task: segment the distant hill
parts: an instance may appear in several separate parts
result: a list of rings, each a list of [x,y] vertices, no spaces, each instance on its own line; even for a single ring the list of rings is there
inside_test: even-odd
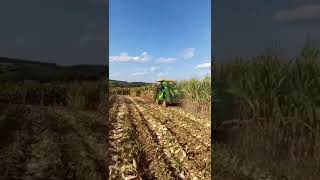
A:
[[[109,86],[112,87],[139,87],[147,85],[151,84],[150,83],[140,82],[129,82],[123,81],[113,80],[109,80]]]
[[[32,80],[41,82],[58,81],[67,81],[90,80],[96,80],[105,79],[107,76],[107,66],[99,65],[80,65],[66,66],[58,65],[54,63],[47,63],[36,61],[25,60],[17,59],[12,58],[0,57],[0,81],[13,81]]]

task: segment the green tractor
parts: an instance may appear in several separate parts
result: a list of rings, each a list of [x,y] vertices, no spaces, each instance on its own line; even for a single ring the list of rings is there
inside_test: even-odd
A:
[[[176,85],[176,81],[174,80],[168,80],[162,79],[158,81],[157,81],[155,89],[154,98],[157,104],[161,104],[166,107],[168,105],[178,104],[181,103],[182,98],[182,94],[180,90],[179,91]]]

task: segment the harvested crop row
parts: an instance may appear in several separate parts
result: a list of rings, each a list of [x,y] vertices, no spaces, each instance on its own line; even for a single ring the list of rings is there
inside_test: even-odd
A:
[[[182,115],[178,113],[175,113],[171,111],[167,111],[167,108],[163,108],[163,107],[148,103],[149,104],[141,103],[144,107],[148,108],[157,114],[158,114],[166,118],[166,123],[173,123],[176,128],[181,128],[181,129],[183,133],[188,135],[207,146],[211,146],[210,142],[211,136],[211,131],[210,127],[203,127],[203,125],[198,123],[196,123],[185,116]]]
[[[141,179],[141,175],[138,171],[137,162],[137,156],[139,155],[140,147],[133,135],[134,132],[128,118],[128,109],[123,102],[123,101],[120,97],[118,103],[114,108],[118,108],[118,110],[111,111],[110,116],[109,122],[110,120],[111,129],[109,133],[109,151],[110,155],[109,168],[109,179],[134,179],[136,178]]]
[[[33,106],[27,106],[22,113],[21,122],[19,122],[19,128],[10,136],[14,137],[8,144],[0,149],[1,153],[1,162],[5,168],[1,170],[2,178],[7,179],[93,179],[105,179],[105,168],[104,163],[105,158],[96,154],[94,148],[100,149],[99,144],[95,139],[87,135],[92,131],[85,126],[80,121],[86,122],[91,120],[87,117],[68,110],[56,110],[52,108]],[[100,137],[103,133],[98,132],[95,137]]]
[[[7,179],[18,178],[27,179],[34,174],[37,176],[42,176],[43,170],[49,163],[48,157],[45,157],[42,155],[48,152],[44,149],[42,147],[48,147],[44,140],[52,140],[52,138],[48,137],[47,129],[41,129],[43,123],[42,119],[39,115],[42,111],[34,112],[31,108],[27,108],[24,106],[18,114],[14,109],[7,108],[6,112],[2,112],[3,116],[1,119],[1,128],[6,127],[5,131],[0,131],[7,134],[1,138],[11,138],[6,140],[2,139],[1,143],[0,152],[0,163],[2,167],[0,171],[3,179]],[[40,169],[37,169],[38,175],[31,171],[36,165]],[[41,149],[43,151],[40,155],[35,148],[39,147],[42,143]],[[37,161],[42,163],[40,168],[36,162]],[[14,123],[15,127],[16,128],[12,129],[11,123]],[[52,150],[57,148],[52,146]],[[13,113],[16,114],[13,117]]]
[[[83,116],[79,113],[61,108],[63,109],[51,109],[48,115],[51,115],[53,120],[59,119],[55,128],[55,130],[59,135],[59,145],[62,153],[60,158],[64,163],[64,167],[62,171],[66,171],[67,174],[62,177],[66,177],[80,179],[105,179],[105,165],[104,161],[106,158],[103,151],[100,149],[106,149],[106,145],[101,141],[103,137],[103,133],[98,131],[94,134],[86,123],[96,121],[87,117],[89,116]],[[104,119],[95,119],[101,122]]]
[[[143,147],[143,151],[145,154],[144,161],[139,161],[139,165],[145,163],[147,165],[146,169],[155,177],[151,179],[163,179],[161,180],[177,179],[181,178],[182,179],[176,169],[172,163],[171,158],[168,154],[164,152],[164,150],[159,141],[156,134],[151,129],[145,118],[135,105],[134,105],[132,101],[128,100],[127,101],[133,124],[136,130],[138,135],[138,139]]]
[[[182,108],[178,107],[172,107],[168,106],[167,108],[166,106],[166,111],[171,113],[177,115],[184,117],[184,121],[185,120],[191,123],[195,126],[198,127],[200,126],[202,129],[204,128],[210,131],[211,126],[211,122],[210,119],[209,119],[202,117],[199,115],[192,114],[183,110]],[[137,97],[135,100],[143,104],[147,104],[151,106],[156,107],[155,105],[149,102],[148,102],[141,98]]]
[[[27,154],[28,160],[25,161],[24,175],[23,173],[22,178],[23,179],[29,180],[34,179],[38,179],[52,177],[59,178],[57,177],[62,177],[66,174],[61,173],[63,168],[63,161],[57,157],[61,157],[61,148],[59,144],[60,143],[59,138],[60,138],[58,133],[54,131],[52,119],[47,117],[46,118],[46,125],[43,124],[44,122],[43,112],[40,112],[41,116],[38,118],[34,118],[32,122],[31,131],[35,132],[33,139],[29,142],[32,142],[31,145],[26,147]],[[54,169],[60,169],[60,174],[58,171],[54,171]]]
[[[170,133],[176,137],[177,141],[186,153],[188,159],[193,161],[199,170],[200,169],[208,175],[210,174],[211,168],[211,145],[209,144],[210,140],[210,136],[209,138],[204,140],[207,142],[202,141],[201,136],[198,135],[190,129],[189,130],[180,126],[178,120],[182,124],[184,124],[184,120],[171,118],[162,113],[158,113],[160,112],[156,107],[156,110],[152,107],[141,105],[146,109],[148,109],[149,114],[164,126],[167,128]],[[162,109],[161,107],[158,109]],[[162,118],[165,117],[167,118]]]
[[[83,156],[86,158],[86,162],[81,162],[79,168],[81,167],[84,168],[81,173],[86,172],[84,176],[90,179],[92,178],[99,179],[104,179],[105,175],[105,161],[106,157],[105,155],[106,143],[104,143],[106,125],[104,124],[105,122],[104,118],[98,113],[67,110],[63,108],[61,109],[54,109],[53,112],[61,118],[59,119],[65,119],[64,124],[68,125],[72,134],[70,132],[71,138],[69,138],[75,140],[65,145],[76,143],[80,145],[73,145],[70,149],[74,148],[74,152],[75,151],[80,153],[77,155],[76,152],[72,159],[77,159],[76,156]],[[68,142],[68,140],[64,139],[63,142]],[[78,148],[75,146],[82,146]],[[71,152],[73,155],[74,153],[72,150]]]
[[[148,121],[149,127],[150,125],[151,130],[155,132],[159,141],[165,152],[170,159],[175,168],[179,171],[180,176],[189,179],[210,179],[208,172],[204,171],[202,171],[195,166],[194,162],[192,162],[185,156],[187,155],[185,151],[174,135],[169,131],[167,127],[162,124],[161,121],[153,116],[150,110],[143,107],[138,103],[137,103],[131,98],[130,97],[131,100],[134,104]]]

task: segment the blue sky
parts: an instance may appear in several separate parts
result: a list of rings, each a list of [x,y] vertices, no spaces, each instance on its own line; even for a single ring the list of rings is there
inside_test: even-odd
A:
[[[179,80],[186,79],[193,77],[202,77],[206,74],[210,73],[211,43],[211,0],[115,0],[109,0],[109,78],[117,80],[152,82],[160,78],[170,78]]]

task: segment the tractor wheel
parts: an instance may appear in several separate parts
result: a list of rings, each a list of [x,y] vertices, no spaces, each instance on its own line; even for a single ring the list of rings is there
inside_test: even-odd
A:
[[[167,105],[167,104],[166,100],[163,100],[162,105],[162,106],[166,107]]]

